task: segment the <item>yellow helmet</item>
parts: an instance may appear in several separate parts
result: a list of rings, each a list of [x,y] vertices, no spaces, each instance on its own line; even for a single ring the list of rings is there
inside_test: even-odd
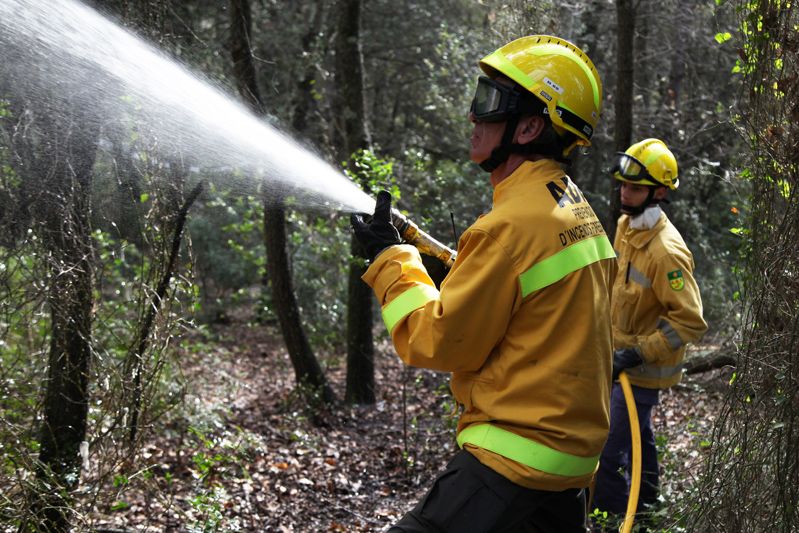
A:
[[[658,186],[664,186],[671,190],[675,190],[679,186],[678,167],[675,157],[663,141],[658,139],[650,138],[631,145],[625,152],[618,153],[612,172],[615,179],[641,185]]]
[[[516,39],[480,60],[480,67],[490,78],[501,74],[511,79],[530,92],[545,105],[549,116],[557,132],[562,135],[565,129],[571,132],[579,138],[563,152],[567,153],[576,145],[589,145],[601,111],[602,95],[602,85],[600,77],[593,63],[577,46],[563,39],[546,35],[534,35]]]

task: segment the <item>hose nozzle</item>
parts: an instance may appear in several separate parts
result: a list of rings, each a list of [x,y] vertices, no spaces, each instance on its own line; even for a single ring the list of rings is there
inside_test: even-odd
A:
[[[392,207],[391,214],[392,222],[399,232],[403,240],[417,248],[420,252],[437,258],[442,261],[447,268],[451,268],[454,263],[457,253],[453,250],[423,231],[415,224],[397,210]]]

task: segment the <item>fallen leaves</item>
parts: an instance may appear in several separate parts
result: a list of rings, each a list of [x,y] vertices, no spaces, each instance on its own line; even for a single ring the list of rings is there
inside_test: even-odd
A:
[[[131,528],[142,531],[220,530],[298,532],[382,531],[397,520],[423,496],[433,478],[455,452],[451,402],[446,393],[447,375],[405,368],[385,343],[375,360],[379,401],[374,406],[332,406],[320,414],[323,425],[314,426],[292,393],[294,382],[290,363],[273,332],[234,324],[217,352],[199,355],[185,354],[181,357],[192,394],[186,412],[173,412],[162,428],[149,434],[150,439],[137,458],[139,469],[148,469],[150,479],[136,478],[121,492],[115,509],[97,507],[93,513],[94,525]],[[715,378],[709,373],[690,377],[681,385],[663,393],[652,419],[656,431],[665,441],[663,491],[673,495],[692,483],[708,445],[714,414],[720,403],[723,378]],[[345,368],[330,365],[327,378],[342,397]],[[402,412],[403,383],[407,410]]]

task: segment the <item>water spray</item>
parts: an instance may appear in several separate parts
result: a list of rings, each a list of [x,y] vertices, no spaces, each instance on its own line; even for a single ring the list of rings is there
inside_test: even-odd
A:
[[[99,121],[106,129],[115,121],[122,124],[135,123],[135,134],[164,157],[177,157],[198,169],[226,175],[228,180],[236,174],[259,178],[266,194],[277,198],[289,191],[298,207],[335,209],[354,212],[369,210],[373,200],[340,172],[252,113],[213,82],[196,74],[167,56],[160,50],[78,1],[70,0],[0,0],[0,46],[5,56],[0,63],[0,79],[3,89],[33,102],[51,100],[54,106],[78,105],[87,110],[87,119]],[[405,241],[451,266],[456,253],[420,229],[396,210],[393,214],[394,223]]]
[[[216,82],[187,68],[162,51],[81,2],[73,0],[0,0],[0,97],[26,103],[33,115],[44,113],[42,103],[48,103],[48,113],[71,108],[82,108],[86,119],[101,126],[101,148],[110,145],[108,130],[119,130],[160,159],[180,161],[186,168],[246,190],[258,186],[270,198],[293,197],[295,207],[309,209],[335,209],[352,212],[363,211],[373,205],[370,197],[337,169],[281,131],[254,114]]]

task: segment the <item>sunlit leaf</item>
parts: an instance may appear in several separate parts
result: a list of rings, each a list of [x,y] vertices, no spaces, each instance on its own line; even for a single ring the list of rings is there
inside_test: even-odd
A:
[[[715,34],[715,40],[720,44],[721,44],[731,39],[732,36],[730,32],[721,32]]]

